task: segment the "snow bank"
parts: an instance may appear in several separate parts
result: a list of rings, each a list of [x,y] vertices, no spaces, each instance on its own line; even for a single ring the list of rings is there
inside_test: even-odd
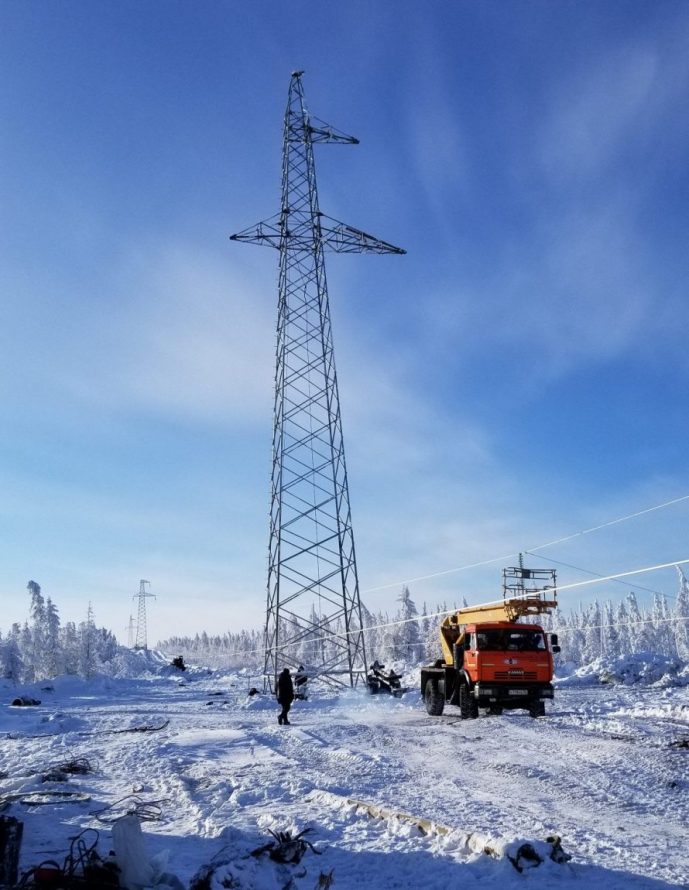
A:
[[[584,666],[575,669],[570,664],[558,669],[554,682],[560,686],[611,684],[631,685],[636,684],[671,686],[680,686],[689,685],[689,666],[678,660],[652,652],[642,652],[637,654],[620,656],[615,658],[601,657]]]

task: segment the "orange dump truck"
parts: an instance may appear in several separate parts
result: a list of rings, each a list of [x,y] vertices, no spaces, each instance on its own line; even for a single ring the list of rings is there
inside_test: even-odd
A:
[[[444,619],[439,630],[443,658],[421,670],[421,690],[428,713],[433,716],[442,715],[446,703],[459,706],[462,719],[478,717],[479,708],[486,708],[490,713],[499,714],[505,709],[527,709],[532,717],[545,716],[545,701],[553,698],[553,654],[560,651],[555,634],[547,635],[539,625],[520,619],[550,612],[557,607],[554,570],[528,570],[521,567],[503,570],[506,580],[503,586],[505,595],[502,602],[463,608]],[[554,583],[540,588],[527,588],[524,580],[539,581],[547,578]],[[514,577],[519,581],[515,586],[506,583]]]

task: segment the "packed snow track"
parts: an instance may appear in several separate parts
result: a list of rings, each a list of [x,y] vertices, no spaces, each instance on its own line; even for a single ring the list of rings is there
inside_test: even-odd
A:
[[[442,717],[429,718],[416,691],[397,699],[350,690],[340,695],[316,690],[309,701],[294,703],[291,727],[277,726],[277,706],[270,697],[247,695],[248,681],[237,674],[174,674],[137,680],[59,680],[30,690],[41,699],[40,707],[10,707],[15,691],[5,684],[0,733],[0,807],[25,823],[20,869],[65,856],[70,838],[88,826],[100,831],[100,849],[108,853],[112,823],[122,799],[135,794],[160,816],[141,823],[150,855],[169,850],[167,869],[187,887],[195,874],[213,859],[238,863],[227,886],[314,888],[446,888],[474,881],[485,887],[539,886],[662,889],[689,886],[687,827],[689,820],[689,688],[620,687],[576,687],[559,689],[543,720],[518,712],[463,721],[451,706]],[[502,852],[514,841],[542,841],[556,834],[572,862],[559,864],[547,859],[539,866],[518,871]],[[270,830],[298,833],[307,828],[310,843],[299,866],[279,865],[247,854],[271,839]],[[60,782],[42,780],[57,764],[82,759],[90,769]],[[78,791],[81,797],[54,796],[37,805],[28,793]]]

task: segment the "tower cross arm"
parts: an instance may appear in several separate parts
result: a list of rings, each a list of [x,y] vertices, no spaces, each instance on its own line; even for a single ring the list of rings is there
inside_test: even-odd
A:
[[[280,249],[282,232],[281,219],[281,215],[277,214],[272,217],[251,226],[241,231],[230,236],[230,240],[241,242],[264,245]]]
[[[406,250],[384,241],[363,231],[328,217],[322,215],[320,231],[323,245],[333,252],[344,253],[357,253],[370,252],[380,254],[390,254],[402,255],[406,254]]]
[[[359,145],[359,140],[355,137],[351,136],[341,132],[325,122],[313,117],[308,121],[308,127],[311,143],[325,143],[348,144]]]

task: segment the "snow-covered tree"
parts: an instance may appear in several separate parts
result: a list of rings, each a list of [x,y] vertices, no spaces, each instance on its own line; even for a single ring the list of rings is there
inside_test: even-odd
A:
[[[29,627],[28,622],[24,622],[19,633],[19,647],[22,654],[23,668],[22,678],[24,682],[33,682],[36,677],[34,665],[34,655],[35,657],[32,629]]]
[[[584,662],[589,662],[602,655],[602,615],[599,602],[596,600],[593,604],[589,604],[584,611],[582,615],[582,622],[581,626],[584,636],[584,645],[582,656]]]
[[[27,585],[30,597],[31,641],[31,651],[25,654],[25,660],[36,679],[42,679],[49,675],[48,668],[45,662],[46,654],[45,638],[46,634],[46,615],[45,602],[40,585],[31,579]]]
[[[424,602],[422,609],[421,626],[421,641],[423,648],[423,657],[425,661],[435,660],[437,649],[437,624],[435,620],[429,617],[427,604]]]
[[[101,666],[110,662],[116,657],[118,649],[118,644],[116,639],[112,632],[104,628],[96,628],[94,636],[94,641],[96,657],[96,662]]]
[[[378,647],[378,632],[376,627],[377,621],[376,617],[362,602],[361,605],[365,644],[367,660],[367,667],[375,660]]]
[[[633,591],[628,594],[626,598],[630,624],[630,649],[632,654],[651,651],[652,647],[651,642],[652,635],[648,620],[642,613],[640,609],[634,592]]]
[[[74,621],[69,621],[63,626],[61,634],[62,650],[64,662],[64,669],[67,674],[74,675],[78,673],[79,663],[79,635]]]
[[[34,625],[43,625],[45,618],[45,602],[41,592],[41,586],[36,582],[31,580],[26,584],[31,598],[30,607],[30,616]]]
[[[619,657],[622,653],[620,645],[620,637],[616,617],[614,604],[610,601],[605,604],[603,611],[604,625],[605,654],[613,658]]]
[[[319,647],[318,638],[320,634],[318,622],[318,616],[314,604],[312,604],[305,626],[303,638],[300,643],[298,655],[299,659],[303,664],[311,665],[318,663],[319,651]]]
[[[670,613],[666,597],[655,592],[653,599],[652,616],[652,630],[653,634],[652,651],[672,657],[676,656],[677,652]]]
[[[23,674],[23,664],[19,644],[19,635],[20,631],[19,626],[15,623],[10,633],[2,642],[0,649],[0,669],[3,678],[13,681],[15,683],[20,682]]]
[[[44,640],[45,652],[43,660],[43,664],[46,677],[54,677],[63,672],[64,668],[64,660],[60,644],[60,620],[58,610],[51,598],[47,597],[45,607]]]
[[[629,621],[629,616],[625,602],[622,600],[617,604],[616,615],[616,630],[619,643],[618,647],[620,655],[627,655],[631,650],[631,639]]]
[[[400,606],[395,620],[400,621],[397,643],[402,659],[411,663],[417,663],[423,659],[424,651],[419,628],[418,610],[411,596],[408,586],[404,585],[398,600]]]
[[[677,566],[680,584],[673,612],[674,624],[673,622],[676,650],[679,657],[684,660],[689,660],[689,581],[684,574],[681,567]]]
[[[79,674],[83,677],[88,679],[95,673],[96,667],[96,630],[91,602],[89,603],[86,620],[79,625],[79,647],[78,666]]]

